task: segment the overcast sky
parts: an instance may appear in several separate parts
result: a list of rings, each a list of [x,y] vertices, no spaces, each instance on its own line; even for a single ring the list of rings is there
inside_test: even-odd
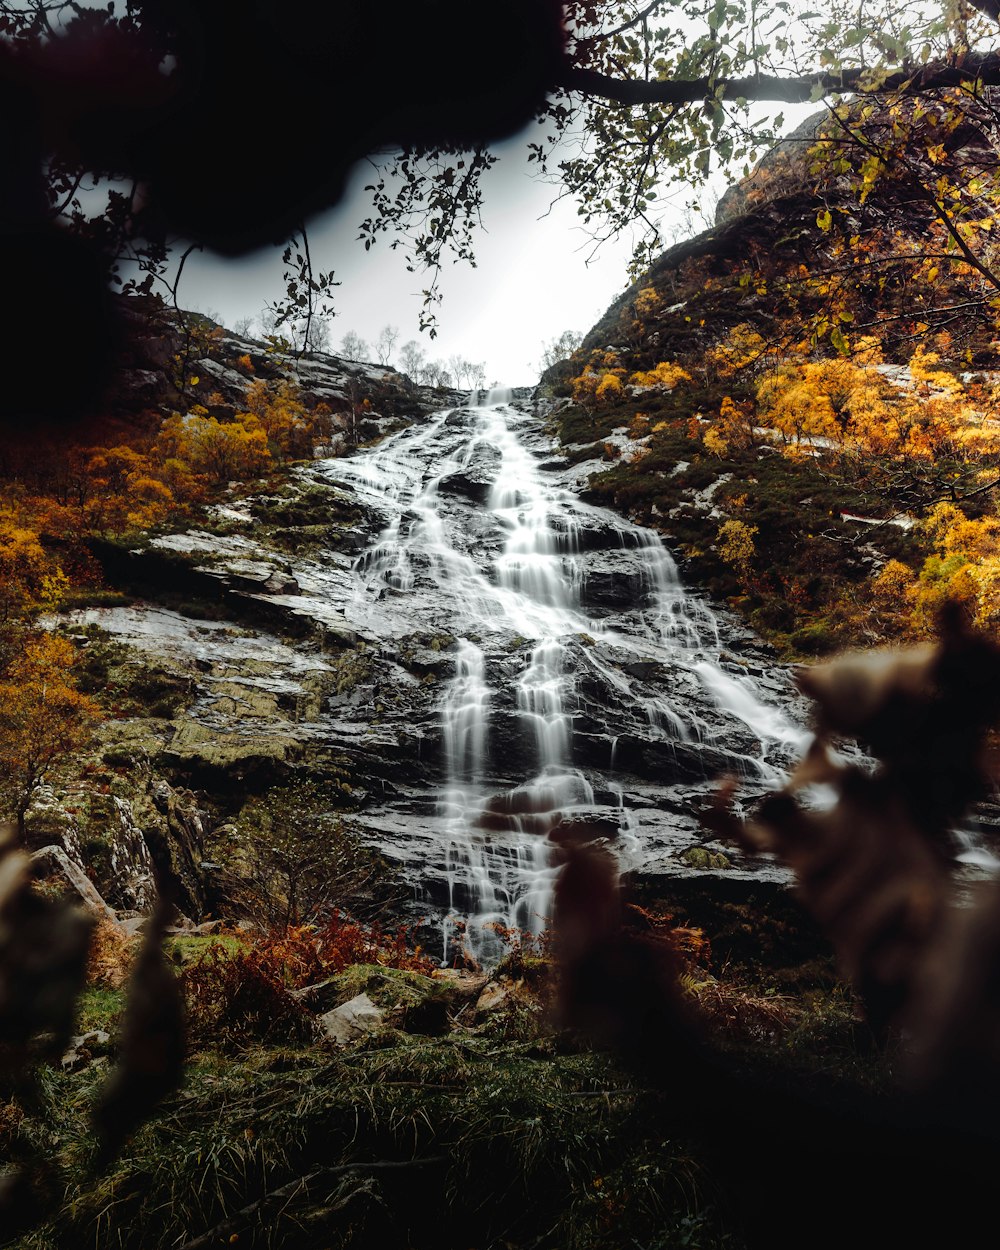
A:
[[[485,363],[488,382],[516,385],[536,382],[542,345],[567,330],[587,331],[626,285],[631,241],[605,245],[594,259],[591,241],[579,224],[574,203],[564,200],[548,211],[556,189],[529,175],[522,143],[505,146],[499,164],[487,174],[483,227],[476,244],[478,267],[448,263],[441,281],[444,299],[438,311],[439,333],[435,341],[418,331],[422,292],[427,275],[407,273],[401,251],[392,252],[385,237],[367,253],[357,239],[358,225],[371,210],[362,188],[371,178],[371,167],[360,167],[351,190],[337,210],[311,224],[309,231],[314,267],[333,270],[342,283],[335,293],[336,315],[330,326],[334,350],[345,332],[352,330],[371,342],[387,322],[400,328],[400,343],[416,338],[430,357],[445,359],[452,353]],[[257,315],[266,301],[281,294],[280,249],[273,249],[240,261],[197,253],[188,259],[179,296],[181,306],[217,313],[230,328],[239,317]],[[682,220],[685,194],[677,195],[677,221]]]
[[[588,331],[628,283],[627,266],[632,250],[631,239],[605,245],[594,258],[592,241],[579,224],[575,204],[568,199],[551,206],[556,189],[530,173],[523,138],[498,148],[501,160],[486,176],[482,230],[477,239],[478,268],[448,262],[441,283],[444,299],[438,311],[438,338],[418,332],[422,290],[428,283],[426,275],[406,272],[402,251],[392,251],[384,235],[368,253],[357,239],[358,225],[372,211],[362,186],[373,179],[371,167],[363,163],[339,208],[309,226],[314,268],[334,269],[342,284],[335,293],[336,315],[331,324],[332,351],[349,330],[371,343],[387,323],[400,328],[399,346],[410,338],[419,341],[429,357],[445,360],[453,353],[485,364],[488,384],[524,385],[536,382],[543,345],[567,330]],[[239,261],[197,253],[189,258],[179,295],[181,306],[214,313],[230,328],[239,317],[257,315],[266,302],[282,294],[280,249],[269,249],[253,257]],[[712,225],[715,203],[728,184],[721,174],[697,194],[684,187],[673,196],[671,213],[660,227],[668,244]],[[786,134],[818,106],[809,104],[784,108]],[[693,215],[687,207],[696,198],[704,215]]]

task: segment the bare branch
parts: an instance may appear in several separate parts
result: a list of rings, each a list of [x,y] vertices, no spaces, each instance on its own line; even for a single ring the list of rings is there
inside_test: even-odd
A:
[[[969,54],[953,63],[940,61],[915,69],[905,68],[886,75],[874,75],[870,69],[852,68],[835,73],[821,72],[795,77],[759,75],[737,79],[718,79],[708,76],[695,79],[668,79],[655,81],[623,80],[588,69],[567,67],[559,84],[565,90],[630,105],[697,103],[709,98],[738,98],[789,103],[807,102],[821,95],[844,93],[872,94],[899,91],[912,94],[962,85],[973,78],[985,85],[1000,85],[1000,52]]]

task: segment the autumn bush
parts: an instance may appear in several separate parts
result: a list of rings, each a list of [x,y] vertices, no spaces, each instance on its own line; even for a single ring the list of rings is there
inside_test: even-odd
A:
[[[189,1036],[194,1047],[240,1048],[260,1042],[307,1042],[315,1036],[315,1020],[291,991],[323,980],[355,964],[375,965],[429,974],[437,966],[412,943],[412,933],[405,928],[391,931],[376,925],[364,925],[336,912],[323,927],[291,926],[260,934],[240,934],[236,950],[215,941],[181,973],[182,988],[187,1006]]]
[[[137,943],[125,933],[121,926],[107,919],[100,919],[95,923],[91,938],[86,977],[88,985],[115,990],[121,989],[128,979]]]
[[[226,951],[221,945],[213,944],[181,974],[182,989],[187,1010],[188,1039],[192,1047],[242,1048],[258,1042],[308,1042],[315,1036],[315,1023],[309,1012],[291,994],[281,956],[266,943],[244,946],[235,952]]]
[[[0,668],[0,800],[23,834],[25,817],[36,792],[59,764],[83,746],[102,713],[95,701],[78,690],[73,671],[77,656],[69,640],[38,631],[23,638],[19,648]]]

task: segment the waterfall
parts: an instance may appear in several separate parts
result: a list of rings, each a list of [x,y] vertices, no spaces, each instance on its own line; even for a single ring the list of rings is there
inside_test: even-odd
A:
[[[368,636],[403,639],[435,630],[451,664],[437,698],[441,776],[429,818],[444,850],[437,871],[445,886],[441,905],[442,956],[448,959],[456,927],[464,926],[464,943],[487,964],[503,952],[496,925],[540,932],[548,922],[558,841],[603,833],[624,857],[642,854],[642,830],[615,770],[648,778],[647,787],[672,768],[710,778],[722,758],[731,770],[770,786],[808,737],[746,676],[724,661],[717,618],[703,601],[686,590],[657,534],[579,500],[550,470],[553,447],[536,420],[519,411],[510,391],[493,391],[394,435],[378,448],[327,464],[330,475],[348,483],[387,523],[355,563],[349,621]]]

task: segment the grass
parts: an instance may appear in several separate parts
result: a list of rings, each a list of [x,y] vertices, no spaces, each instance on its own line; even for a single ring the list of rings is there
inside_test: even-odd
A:
[[[509,998],[485,1018],[473,1005],[477,989],[399,969],[353,964],[336,975],[332,1002],[366,992],[387,1012],[381,1029],[344,1048],[322,1043],[253,1042],[222,1053],[211,1032],[191,1059],[185,1084],[140,1131],[108,1173],[93,1176],[90,1112],[107,1069],[42,1070],[38,1108],[7,1126],[14,1158],[22,1141],[40,1158],[46,1222],[14,1243],[25,1250],[177,1250],[210,1233],[209,1244],[312,1250],[352,1250],[375,1243],[412,1250],[616,1250],[620,1248],[738,1250],[742,1244],[713,1173],[710,1139],[693,1141],[702,1097],[710,1120],[720,1109],[709,1088],[695,1095],[695,1118],[676,1108],[684,1071],[639,1076],[611,1055],[553,1027],[543,1006],[552,991],[552,966],[543,952],[518,950],[496,976]],[[844,1078],[855,1088],[882,1090],[888,1061],[868,1053],[853,999],[840,988],[791,907],[746,907],[691,895],[685,913],[709,921],[720,975],[691,970],[682,983],[706,1016],[715,1044],[733,1071],[785,1080],[789,1074]],[[123,992],[90,988],[81,999],[79,1028],[117,1029]],[[167,940],[167,956],[180,968],[212,949],[236,950],[240,940],[227,935],[177,935]],[[451,1018],[450,1032],[432,1036],[410,1031],[409,1008],[443,998]]]
[[[163,945],[167,958],[177,965],[185,965],[198,959],[213,947],[220,947],[231,954],[241,947],[240,938],[231,934],[196,934],[190,935],[178,934],[166,938]]]
[[[125,1002],[125,992],[120,989],[111,989],[98,986],[88,986],[83,991],[77,1001],[76,1030],[81,1034],[97,1029],[112,1032],[117,1028]]]
[[[558,1246],[573,1250],[612,1245],[728,1245],[726,1230],[711,1215],[709,1178],[683,1143],[663,1142],[663,1111],[603,1054],[561,1054],[536,1042],[501,1045],[489,1037],[415,1038],[389,1031],[353,1048],[331,1053],[317,1048],[256,1050],[237,1063],[206,1054],[191,1070],[185,1090],[134,1141],[127,1157],[92,1187],[82,1179],[89,1154],[86,1117],[93,1080],[51,1073],[44,1082],[46,1121],[56,1160],[70,1178],[66,1203],[50,1222],[19,1243],[37,1250],[92,1244],[149,1250],[177,1245],[236,1219],[220,1238],[223,1245],[235,1232],[240,1245],[344,1248],[374,1244],[413,1247]],[[237,1213],[277,1190],[284,1196],[244,1217]],[[671,1229],[697,1235],[684,1243],[668,1239]]]

